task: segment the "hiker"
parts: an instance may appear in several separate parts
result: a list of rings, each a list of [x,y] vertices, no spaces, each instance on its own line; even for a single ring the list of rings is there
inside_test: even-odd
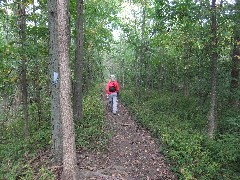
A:
[[[106,90],[106,94],[108,98],[109,102],[110,105],[112,102],[112,109],[113,107],[112,111],[115,116],[117,112],[117,98],[119,94],[119,89],[120,91],[118,83],[115,78],[115,75],[110,75],[110,79],[107,85]]]

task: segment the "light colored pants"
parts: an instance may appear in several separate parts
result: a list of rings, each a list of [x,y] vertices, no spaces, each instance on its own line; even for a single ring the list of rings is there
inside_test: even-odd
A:
[[[117,111],[117,102],[118,104],[117,99],[117,93],[115,92],[110,94],[109,95],[109,103],[113,102],[111,103],[113,103],[113,107],[112,112],[115,114]]]

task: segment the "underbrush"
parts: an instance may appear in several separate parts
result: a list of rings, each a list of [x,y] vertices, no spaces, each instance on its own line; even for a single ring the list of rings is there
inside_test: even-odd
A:
[[[134,91],[128,90],[121,91],[121,99],[130,109],[135,115],[138,122],[142,124],[147,129],[165,145],[160,147],[162,147],[161,151],[164,152],[172,164],[173,171],[177,174],[180,179],[239,179],[240,174],[239,170],[240,162],[240,152],[239,148],[240,140],[239,127],[237,130],[236,126],[240,126],[240,122],[236,112],[231,114],[231,118],[224,116],[219,117],[219,121],[227,124],[228,130],[221,134],[217,134],[215,140],[210,140],[207,136],[207,115],[201,111],[198,105],[198,100],[195,98],[187,98],[177,94],[159,94],[156,92],[141,93],[141,97],[142,101],[135,97]],[[235,124],[235,129],[229,122],[228,124],[230,118],[230,122]]]
[[[77,148],[97,149],[95,148],[100,149],[104,148],[110,136],[108,132],[105,129],[105,111],[101,97],[102,91],[101,87],[97,87],[90,91],[87,95],[83,100],[83,119],[76,123],[76,128],[75,126],[77,138],[76,136]]]
[[[40,121],[34,112],[30,112],[31,118],[29,126],[30,128],[30,136],[29,140],[24,139],[24,135],[23,131],[24,127],[23,120],[19,119],[13,120],[9,125],[1,126],[0,149],[0,180],[5,178],[9,180],[14,179],[40,179],[44,180],[46,179],[51,180],[55,179],[53,173],[48,167],[49,156],[43,164],[40,163],[37,167],[33,167],[32,161],[39,157],[39,152],[49,151],[51,147],[51,131],[50,112],[45,112],[47,118]],[[107,141],[109,135],[104,130],[104,109],[102,101],[100,98],[101,92],[101,87],[96,87],[85,96],[84,95],[83,104],[83,109],[84,119],[75,124],[76,140],[76,144],[78,148],[89,148],[87,149],[103,148]],[[35,108],[35,104],[34,107],[29,107],[30,110]],[[48,107],[43,109],[51,109],[50,108],[48,103]]]
[[[50,123],[47,121],[38,122],[30,121],[30,137],[28,140],[24,138],[24,132],[23,134],[24,125],[22,120],[17,120],[3,128],[3,135],[1,138],[2,140],[0,144],[0,157],[1,161],[0,168],[0,180],[5,178],[9,180],[14,179],[33,179],[37,177],[40,179],[53,179],[54,177],[52,172],[44,165],[40,165],[37,170],[32,167],[32,160],[36,158],[38,151],[45,150],[50,147],[51,137]]]

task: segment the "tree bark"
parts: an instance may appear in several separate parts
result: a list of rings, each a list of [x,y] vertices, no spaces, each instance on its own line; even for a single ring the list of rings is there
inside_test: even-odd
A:
[[[139,38],[138,40],[137,29],[137,16],[135,10],[133,11],[134,19],[135,19],[134,22],[134,30],[136,38],[135,39],[135,60],[133,64],[133,68],[135,68],[135,82],[136,92],[137,100],[140,100],[141,92],[140,94],[141,84],[141,67],[140,62],[141,56],[140,58],[141,54],[141,46],[139,49],[138,44],[138,42]],[[138,62],[138,58],[139,56],[139,60]]]
[[[37,108],[37,114],[39,122],[42,120],[42,116],[41,99],[41,92],[40,90],[41,88],[39,84],[40,83],[39,74],[39,68],[40,68],[37,61],[36,61],[34,67],[33,84],[33,85],[35,92],[35,96]],[[38,42],[37,41],[37,35],[35,35],[34,38],[34,45],[37,49]],[[36,51],[34,56],[35,60],[37,60],[39,58],[38,53],[38,51]],[[34,3],[33,4],[33,12],[35,15],[36,11],[36,7]],[[37,22],[35,18],[34,21],[34,25],[37,29]]]
[[[60,112],[62,121],[63,143],[63,167],[62,180],[79,180],[78,173],[78,169],[76,157],[75,136],[74,129],[73,116],[73,112],[71,100],[71,79],[70,64],[69,41],[69,29],[68,6],[68,0],[57,0],[58,24],[58,48],[59,62],[60,84]]]
[[[83,118],[82,111],[82,75],[83,57],[84,59],[83,50],[84,37],[83,30],[83,0],[78,0],[77,3],[77,27],[76,49],[75,56],[75,63],[74,76],[75,74],[74,89],[73,101],[74,105],[73,107],[74,117],[75,121],[80,120]]]
[[[125,72],[124,74],[125,66],[125,60],[126,59],[122,58],[121,63],[121,82],[123,89],[125,86]]]
[[[23,110],[24,126],[24,134],[26,139],[30,138],[29,137],[29,125],[28,108],[28,104],[27,100],[28,96],[27,85],[27,71],[26,48],[26,13],[25,6],[26,2],[27,1],[23,0],[17,5],[19,6],[20,16],[20,30],[21,46],[22,50],[21,52],[22,70],[21,75],[22,93]]]
[[[189,56],[188,52],[189,54],[188,49],[189,51],[188,46],[189,45],[187,41],[185,42],[188,44],[184,44],[184,54],[183,58],[184,64],[184,70],[183,75],[184,73],[183,82],[184,82],[183,85],[183,93],[185,97],[188,97],[189,95],[189,79],[188,74],[189,76],[188,70],[188,66],[187,68]]]
[[[57,41],[58,43],[57,36],[57,0],[50,0],[48,1],[49,17],[49,35],[50,33],[49,42],[49,48],[50,46],[49,52],[50,60],[49,58],[50,79],[51,101],[51,113],[52,135],[52,148],[53,160],[55,164],[61,163],[62,161],[63,154],[62,135],[62,124],[60,116],[60,106],[59,85],[58,77],[59,71],[59,63],[57,49]]]
[[[87,60],[88,61],[85,61],[86,75],[86,86],[85,90],[87,91],[84,91],[88,93],[90,89],[90,84],[91,84],[90,80],[91,82],[90,75],[91,77],[90,67],[90,63],[91,59],[90,61],[90,56],[88,53]]]
[[[140,63],[139,61],[140,65],[139,63],[140,69],[140,73],[139,71],[140,75],[139,76],[140,80],[139,78],[140,84],[139,84],[142,88],[143,84],[143,68],[145,61],[145,34],[146,18],[146,6],[144,3],[143,7],[142,18],[143,18],[142,20],[141,35],[141,40],[140,55],[140,61],[139,59]]]
[[[239,0],[236,0],[235,11],[236,9],[236,14],[235,18],[236,18],[235,22],[234,33],[234,44],[232,56],[232,61],[231,78],[231,82],[230,86],[231,90],[231,96],[230,103],[232,106],[233,107],[238,108],[240,103],[239,95],[238,91],[239,87],[239,79],[240,61],[240,4]]]
[[[211,22],[212,20],[211,29],[211,33],[212,37],[211,42],[212,49],[211,60],[211,96],[209,112],[208,117],[208,134],[209,138],[213,138],[214,136],[214,132],[216,128],[216,119],[217,111],[216,113],[217,99],[217,94],[216,90],[217,82],[217,60],[218,56],[217,51],[217,27],[216,8],[216,0],[212,0],[211,10],[212,12]]]
[[[8,6],[5,8],[7,8],[6,15],[6,24],[5,29],[6,29],[5,33],[7,33],[5,35],[6,45],[8,45],[9,33],[9,19],[8,10]],[[7,3],[9,2],[6,0],[6,4]]]

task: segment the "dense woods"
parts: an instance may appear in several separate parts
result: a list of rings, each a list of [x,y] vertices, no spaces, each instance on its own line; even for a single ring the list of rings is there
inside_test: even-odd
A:
[[[104,106],[101,99],[103,85],[108,79],[110,74],[115,74],[121,86],[120,99],[135,116],[137,121],[162,143],[160,150],[165,154],[172,166],[173,170],[180,179],[239,179],[240,153],[239,147],[240,141],[240,90],[239,86],[240,54],[240,4],[239,0],[142,0],[101,0],[71,1],[63,0],[5,0],[0,2],[0,103],[0,179],[54,179],[54,169],[50,168],[63,163],[62,179],[78,179],[76,159],[76,149],[85,149],[104,148],[110,136],[104,130]],[[48,152],[48,163],[38,165],[34,162],[40,158],[42,152]]]

